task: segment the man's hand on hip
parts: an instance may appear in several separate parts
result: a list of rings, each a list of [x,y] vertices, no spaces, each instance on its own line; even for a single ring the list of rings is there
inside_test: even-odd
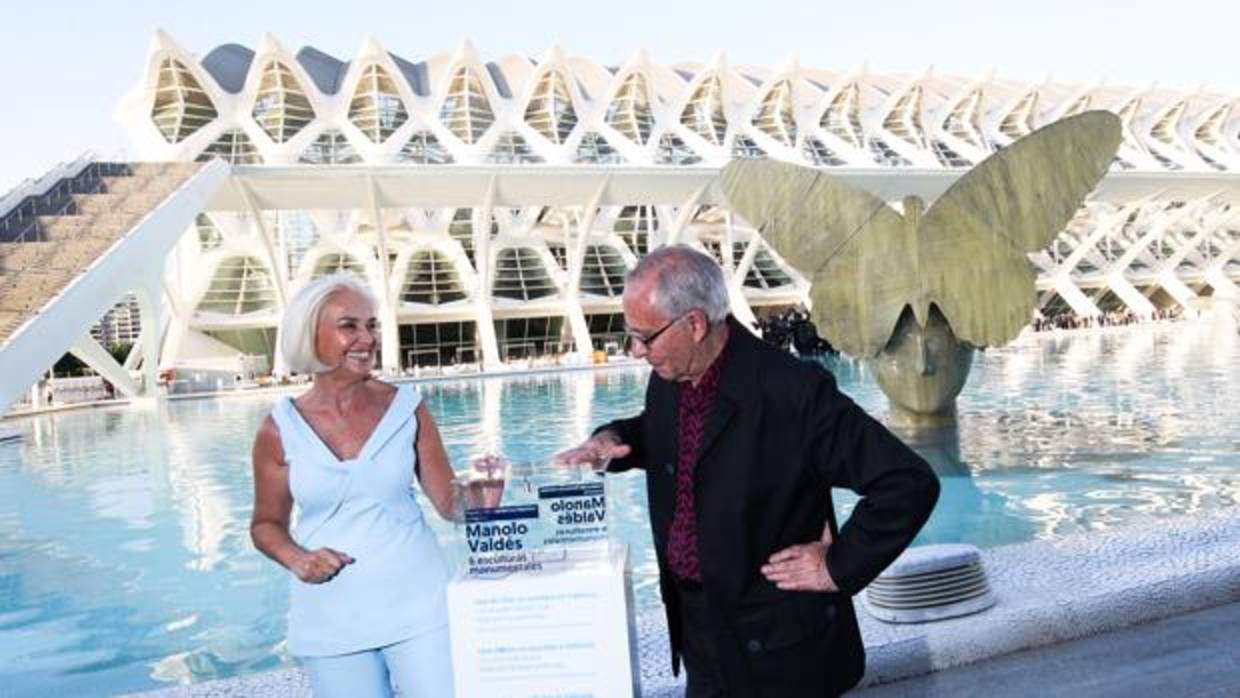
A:
[[[761,569],[764,576],[781,590],[830,592],[838,590],[827,569],[825,561],[826,552],[832,543],[829,525],[824,528],[822,539],[816,542],[791,546],[773,554]]]

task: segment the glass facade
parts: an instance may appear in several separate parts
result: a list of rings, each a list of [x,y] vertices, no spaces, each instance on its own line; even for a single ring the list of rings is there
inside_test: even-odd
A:
[[[658,222],[657,213],[653,206],[626,206],[621,209],[614,226],[614,230],[628,246],[631,252],[637,256],[645,255],[651,247],[651,235],[658,230]]]
[[[564,144],[578,121],[568,83],[562,73],[556,70],[550,70],[541,78],[527,107],[524,116],[526,123],[551,142],[558,145]]]
[[[329,253],[320,256],[315,264],[310,278],[315,279],[326,276],[340,274],[352,276],[365,282],[365,272],[359,261],[351,255],[343,253]]]
[[[922,105],[922,87],[914,86],[903,95],[899,99],[883,121],[883,128],[896,137],[916,147],[925,148],[925,137],[921,119]]]
[[[151,116],[156,127],[168,143],[178,143],[184,140],[219,116],[209,97],[187,67],[172,58],[165,58],[161,63],[158,73]]]
[[[1037,106],[1039,96],[1036,91],[1030,91],[1019,100],[1015,107],[1004,116],[999,126],[999,131],[1013,141],[1033,131],[1033,115]]]
[[[440,120],[461,141],[468,144],[476,143],[495,121],[494,113],[481,81],[472,69],[461,67],[455,74],[450,83],[448,93],[440,109]]]
[[[595,132],[587,132],[582,138],[576,150],[574,162],[579,163],[617,165],[626,163],[625,158],[607,142],[606,138]]]
[[[821,166],[841,166],[847,164],[843,158],[816,137],[810,136],[805,139],[802,150],[803,157],[814,165]]]
[[[625,341],[625,328],[624,317],[622,313],[586,314],[586,320],[593,348],[615,354],[623,352]]]
[[[561,354],[574,348],[571,339],[564,334],[565,325],[563,316],[514,318],[494,321],[494,325],[500,357],[503,361],[532,358],[550,354]]]
[[[348,110],[348,119],[374,143],[382,143],[408,120],[408,113],[393,81],[386,71],[377,64],[371,64],[364,69],[362,77],[354,91]]]
[[[196,161],[205,162],[215,158],[223,159],[231,164],[249,165],[262,163],[262,159],[250,138],[241,129],[232,129],[227,131],[197,156]]]
[[[864,140],[860,118],[860,92],[857,83],[851,83],[839,91],[824,112],[820,120],[820,126],[828,132],[845,142],[857,148],[862,148]]]
[[[677,135],[669,132],[664,134],[659,141],[655,158],[656,164],[681,165],[690,165],[700,163],[703,159]]]
[[[397,154],[396,161],[402,163],[429,164],[450,164],[455,161],[447,150],[431,132],[424,130],[415,133]]]
[[[200,251],[207,252],[221,246],[223,242],[223,237],[221,232],[208,215],[204,213],[199,213],[195,219],[195,226],[198,236]]]
[[[476,324],[472,321],[402,324],[399,327],[399,342],[403,367],[418,368],[452,366],[478,362],[482,356],[477,341]]]
[[[722,82],[717,75],[706,80],[694,91],[680,117],[680,123],[713,145],[722,145],[727,131],[727,122],[723,107]]]
[[[654,121],[652,113],[650,96],[645,76],[635,72],[626,78],[608,107],[605,119],[607,124],[630,140],[640,145],[645,145],[649,140]]]
[[[786,146],[792,146],[796,143],[797,131],[794,113],[794,92],[791,80],[784,79],[778,82],[769,90],[752,122],[755,127],[776,141]]]
[[[356,164],[362,162],[360,157],[344,135],[339,130],[329,130],[321,134],[300,156],[299,162],[303,164],[325,165]]]
[[[497,254],[492,292],[493,296],[498,299],[532,300],[555,295],[558,291],[536,250],[529,247],[502,248]]]
[[[464,300],[466,295],[456,270],[446,256],[436,250],[421,250],[414,253],[409,259],[406,269],[405,278],[400,297],[403,302],[437,305]]]
[[[773,289],[791,284],[792,280],[776,261],[766,247],[764,243],[760,243],[746,276],[744,286],[759,289]],[[740,261],[745,251],[746,244],[738,242],[733,244],[733,258]]]
[[[738,134],[734,140],[731,153],[733,158],[763,158],[767,157],[767,153],[750,137],[744,134]]]
[[[486,157],[487,162],[495,164],[535,164],[543,162],[543,158],[535,153],[520,135],[513,131],[509,131],[500,135],[493,150]]]
[[[586,248],[579,288],[584,293],[612,297],[618,296],[623,292],[625,276],[627,268],[619,251],[614,247],[606,245],[591,245]]]
[[[217,267],[209,286],[197,306],[197,311],[237,316],[275,308],[274,279],[269,269],[257,258],[246,256],[239,256],[223,259]]]
[[[285,143],[307,126],[316,117],[313,108],[291,70],[284,64],[278,61],[270,61],[264,69],[252,114],[254,119],[268,136],[277,143]]]

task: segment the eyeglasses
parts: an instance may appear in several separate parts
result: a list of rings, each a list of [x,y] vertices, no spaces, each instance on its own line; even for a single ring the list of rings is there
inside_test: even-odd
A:
[[[685,313],[670,321],[660,328],[644,336],[626,329],[625,338],[625,350],[631,353],[634,344],[640,343],[647,351],[651,350],[654,343],[661,335],[682,319],[686,317],[689,313]]]

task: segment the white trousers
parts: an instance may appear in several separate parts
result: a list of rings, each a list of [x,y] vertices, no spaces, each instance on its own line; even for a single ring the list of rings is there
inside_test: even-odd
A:
[[[320,657],[300,657],[301,664],[309,679],[315,698],[390,698],[395,694],[403,698],[448,698],[453,696],[453,682],[448,631],[446,627],[388,646],[350,654]]]

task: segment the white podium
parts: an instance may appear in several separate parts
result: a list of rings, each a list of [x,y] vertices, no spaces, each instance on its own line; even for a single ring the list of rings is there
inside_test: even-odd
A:
[[[627,546],[610,543],[590,549],[560,549],[560,559],[543,559],[535,554],[532,569],[488,576],[462,574],[448,584],[451,646],[456,696],[462,698],[632,698],[641,694]]]

